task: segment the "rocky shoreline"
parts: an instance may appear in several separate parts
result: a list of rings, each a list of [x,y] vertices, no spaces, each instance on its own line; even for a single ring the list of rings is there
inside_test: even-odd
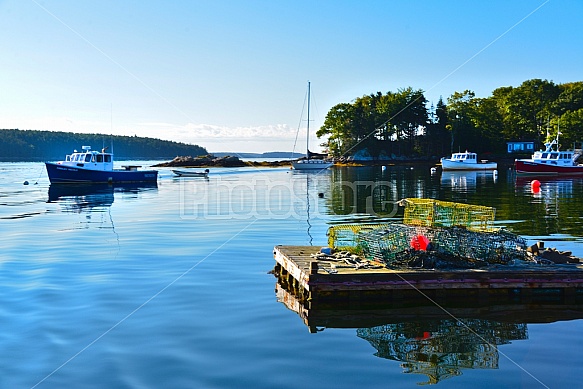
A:
[[[291,166],[292,160],[270,161],[264,161],[260,162],[254,161],[244,161],[236,156],[230,156],[216,157],[212,155],[196,156],[176,156],[173,160],[153,165],[153,167],[192,167],[196,168],[221,167],[244,167],[248,166],[261,167],[286,167]],[[439,163],[439,159],[427,158],[425,159],[399,159],[366,161],[357,161],[341,160],[335,161],[335,165],[340,166],[360,166],[421,165],[435,166]],[[497,158],[499,168],[511,168],[513,165],[513,159],[507,158]]]
[[[266,166],[270,167],[287,166],[291,166],[291,161],[287,160],[270,162],[265,161],[261,162],[243,161],[238,157],[232,156],[217,157],[209,155],[195,157],[189,156],[177,156],[172,161],[160,163],[152,166],[155,167],[234,167],[257,166]]]

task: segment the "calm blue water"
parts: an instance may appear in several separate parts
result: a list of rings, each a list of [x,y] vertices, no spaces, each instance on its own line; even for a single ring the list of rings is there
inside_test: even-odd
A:
[[[286,169],[213,169],[209,179],[174,179],[168,169],[161,169],[157,186],[145,188],[135,187],[50,188],[42,163],[0,163],[0,388],[61,388],[66,387],[105,388],[292,388],[417,387],[419,383],[436,382],[441,387],[579,387],[583,321],[553,312],[508,323],[476,317],[459,321],[414,315],[404,320],[395,315],[372,325],[356,316],[345,329],[333,322],[311,334],[301,317],[277,299],[272,251],[275,244],[326,246],[326,229],[333,223],[398,219],[402,215],[392,202],[405,197],[428,197],[497,207],[497,223],[527,237],[530,244],[543,239],[551,246],[583,256],[582,180],[542,180],[541,192],[533,194],[528,181],[517,181],[511,172],[431,175],[428,168],[335,168],[323,174],[304,174]]]

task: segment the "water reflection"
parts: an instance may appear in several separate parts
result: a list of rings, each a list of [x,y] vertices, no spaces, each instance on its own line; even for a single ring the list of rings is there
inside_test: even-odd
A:
[[[330,213],[334,215],[348,215],[352,218],[371,216],[383,218],[389,218],[395,216],[397,209],[396,202],[400,199],[400,195],[403,191],[399,184],[413,181],[417,183],[414,172],[410,168],[400,167],[392,167],[383,169],[379,165],[369,167],[346,167],[333,169],[332,173],[331,194],[329,202]]]
[[[515,186],[517,192],[530,193],[534,199],[540,200],[534,202],[543,203],[551,203],[556,202],[558,198],[565,199],[569,199],[573,197],[574,189],[577,186],[581,187],[583,183],[583,178],[568,178],[554,177],[540,178],[516,177]]]
[[[293,207],[297,209],[296,214],[301,215],[301,211],[305,211],[305,229],[307,233],[309,246],[313,245],[312,224],[312,218],[320,216],[319,209],[320,200],[325,198],[330,189],[330,182],[331,170],[316,170],[312,171],[306,170],[292,170],[292,177],[294,184],[294,193],[297,194],[297,202]]]
[[[109,207],[113,204],[115,192],[136,196],[140,191],[147,190],[157,189],[157,183],[149,184],[117,184],[113,185],[107,184],[70,184],[50,185],[48,191],[48,203],[57,203],[62,206],[65,211],[70,212],[77,212],[75,213],[97,211]]]
[[[441,176],[441,183],[442,187],[449,188],[453,190],[462,192],[475,191],[477,188],[478,184],[497,183],[498,177],[498,172],[496,171],[442,171]]]
[[[582,235],[580,213],[582,197],[578,195],[583,189],[583,178],[551,177],[515,177],[514,197],[526,199],[526,204],[516,208],[513,218],[518,219],[522,218],[530,221],[532,228],[527,234],[531,235],[568,234],[575,237]]]
[[[425,381],[419,384],[432,384],[461,375],[464,369],[498,369],[503,360],[497,346],[511,344],[514,340],[528,340],[528,324],[583,319],[583,304],[579,301],[570,305],[546,301],[534,304],[504,302],[476,305],[452,304],[448,306],[433,304],[428,301],[416,305],[399,302],[383,305],[373,309],[350,308],[339,305],[328,305],[317,308],[301,303],[294,295],[276,282],[277,300],[299,315],[311,332],[316,333],[331,328],[356,328],[356,335],[370,343],[377,357],[400,362],[404,372],[426,375]]]
[[[462,374],[462,369],[498,369],[499,361],[498,346],[511,343],[511,341],[528,339],[527,323],[506,323],[490,320],[474,318],[470,319],[415,320],[389,324],[368,328],[357,328],[357,336],[368,341],[377,351],[374,356],[391,360],[402,362],[401,366],[405,373],[423,374],[427,377],[427,381],[419,384],[435,384],[445,379],[451,378]]]
[[[487,171],[453,172],[444,172],[432,174],[429,166],[388,166],[384,169],[380,166],[368,166],[364,167],[336,167],[324,178],[329,178],[329,192],[326,191],[325,208],[319,208],[312,215],[319,217],[324,214],[329,215],[332,224],[388,221],[401,220],[404,210],[396,205],[399,200],[412,197],[426,198],[492,207],[496,209],[496,225],[508,229],[517,234],[533,237],[533,239],[546,240],[551,235],[563,234],[571,241],[579,240],[583,233],[583,220],[580,216],[580,211],[583,206],[583,196],[578,196],[583,190],[583,178],[542,177],[537,179],[541,182],[540,190],[533,191],[530,183],[532,178],[517,178],[512,170],[500,169],[497,174]],[[326,186],[321,181],[319,185]]]

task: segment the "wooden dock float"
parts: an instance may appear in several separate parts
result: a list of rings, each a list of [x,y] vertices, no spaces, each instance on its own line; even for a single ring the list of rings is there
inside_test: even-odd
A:
[[[474,304],[437,306],[428,300],[417,305],[409,305],[395,304],[391,302],[377,306],[373,309],[350,309],[345,306],[338,305],[322,308],[311,308],[299,300],[297,296],[276,283],[275,289],[277,300],[299,316],[313,334],[324,328],[357,328],[381,326],[391,323],[400,323],[416,321],[442,320],[461,319],[475,319],[505,323],[550,323],[560,321],[578,320],[583,319],[583,300],[577,304],[563,304],[559,302],[545,302],[538,304],[528,304],[517,302],[491,302],[487,304]]]
[[[320,247],[308,246],[287,246],[279,245],[274,248],[274,258],[276,262],[274,273],[283,288],[293,291],[301,303],[311,304],[315,302],[326,303],[346,302],[359,305],[389,300],[409,302],[415,299],[444,301],[451,298],[468,301],[496,301],[505,300],[524,303],[559,300],[563,303],[575,303],[583,300],[583,266],[579,264],[556,265],[494,266],[479,269],[441,270],[414,269],[394,270],[379,266],[375,268],[361,268],[339,265],[326,260],[318,260],[313,256],[320,252]]]

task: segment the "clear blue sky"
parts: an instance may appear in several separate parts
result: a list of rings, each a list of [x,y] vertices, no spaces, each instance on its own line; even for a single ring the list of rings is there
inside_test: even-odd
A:
[[[0,0],[0,128],[15,128],[144,136],[198,144],[212,151],[292,151],[298,127],[306,128],[301,116],[308,80],[312,82],[312,129],[320,127],[330,107],[370,93],[394,91],[408,87],[424,90],[427,99],[435,104],[441,95],[445,100],[455,91],[473,90],[478,97],[487,97],[500,86],[517,86],[527,79],[539,78],[561,83],[583,80],[583,0],[398,1],[284,0],[100,1],[62,0]],[[305,150],[305,132],[300,133],[296,150]]]

